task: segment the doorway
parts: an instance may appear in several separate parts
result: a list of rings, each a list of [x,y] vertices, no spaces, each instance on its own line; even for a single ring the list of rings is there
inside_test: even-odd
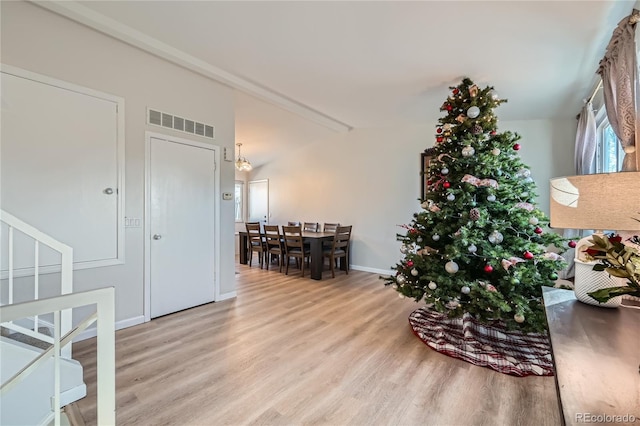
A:
[[[248,184],[248,222],[260,222],[267,225],[269,216],[269,190],[268,179],[263,180],[249,181]]]
[[[216,205],[218,198],[216,180],[216,147],[184,139],[148,133],[146,143],[147,154],[146,165],[145,246],[145,320],[150,319],[213,301],[216,293],[216,230]]]

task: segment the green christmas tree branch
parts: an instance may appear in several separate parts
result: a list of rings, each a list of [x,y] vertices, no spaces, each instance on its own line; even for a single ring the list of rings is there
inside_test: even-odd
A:
[[[430,308],[456,318],[468,313],[486,323],[500,322],[511,328],[535,332],[545,331],[546,325],[541,299],[541,286],[554,284],[558,272],[566,263],[551,247],[564,248],[567,240],[547,229],[548,219],[535,205],[536,189],[529,167],[522,162],[518,154],[520,135],[507,131],[498,133],[494,109],[507,100],[497,97],[493,87],[480,88],[466,77],[459,85],[450,88],[451,92],[440,108],[446,113],[438,122],[434,136],[435,145],[427,150],[432,158],[426,174],[428,192],[422,202],[422,210],[414,214],[412,222],[404,226],[406,233],[400,233],[402,258],[393,268],[395,275],[382,278],[402,296],[425,302]]]

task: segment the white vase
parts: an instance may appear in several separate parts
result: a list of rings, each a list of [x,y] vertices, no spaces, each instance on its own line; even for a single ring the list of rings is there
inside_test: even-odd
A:
[[[575,274],[574,291],[577,299],[584,303],[601,307],[614,308],[620,306],[622,300],[622,296],[618,296],[611,299],[604,303],[600,303],[587,294],[605,288],[627,286],[627,280],[611,276],[605,271],[594,271],[593,266],[599,263],[595,261],[589,262],[585,262],[575,259]]]

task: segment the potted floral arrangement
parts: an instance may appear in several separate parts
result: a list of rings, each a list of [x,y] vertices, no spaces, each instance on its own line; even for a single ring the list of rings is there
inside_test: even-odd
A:
[[[594,234],[592,237],[592,243],[585,251],[587,258],[598,262],[593,267],[593,271],[603,271],[607,273],[611,276],[627,280],[627,285],[614,287],[602,288],[587,294],[600,303],[605,303],[616,296],[628,295],[640,297],[640,237],[636,235],[629,238],[624,242],[622,236],[613,234],[607,235],[600,235]]]

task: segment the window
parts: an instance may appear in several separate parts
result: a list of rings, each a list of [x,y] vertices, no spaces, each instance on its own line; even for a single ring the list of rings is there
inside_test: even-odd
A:
[[[619,141],[608,120],[605,114],[598,128],[596,157],[595,158],[597,173],[604,173],[617,172],[621,170],[625,153],[621,146]]]
[[[235,181],[235,222],[244,222],[244,181]]]

